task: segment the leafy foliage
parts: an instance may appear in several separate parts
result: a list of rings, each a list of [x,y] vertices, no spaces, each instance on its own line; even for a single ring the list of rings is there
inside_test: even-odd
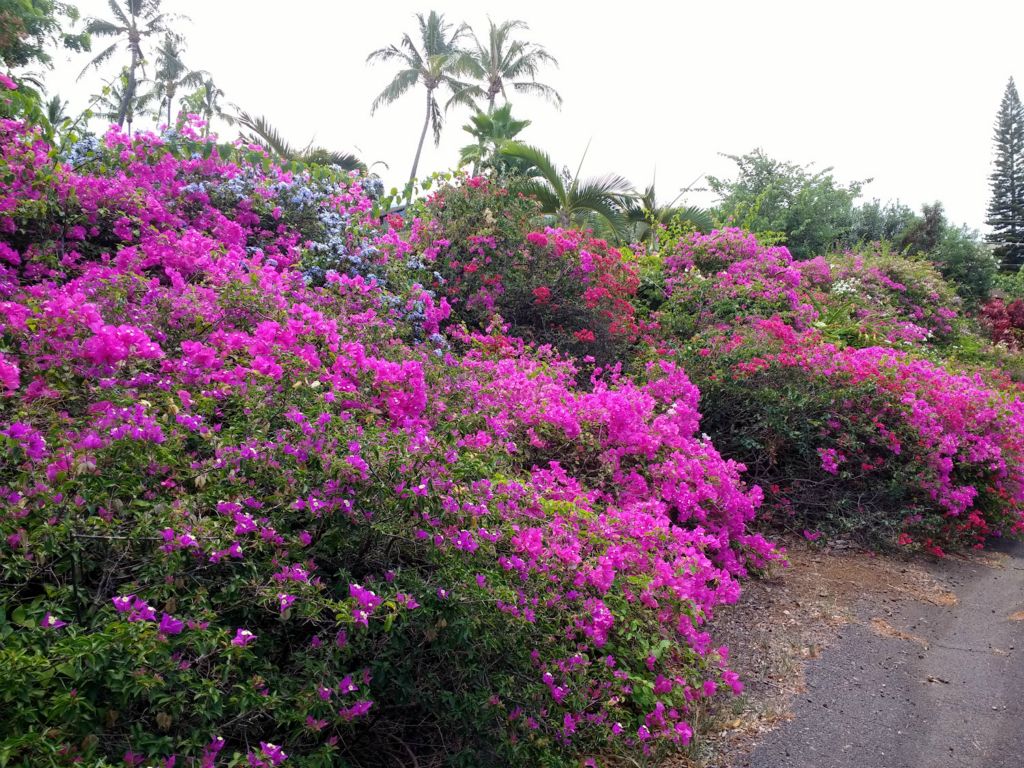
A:
[[[682,362],[702,392],[703,427],[726,455],[745,463],[752,479],[767,490],[764,520],[791,529],[855,536],[877,543],[918,544],[930,550],[967,543],[981,544],[988,535],[1020,533],[1024,524],[1024,406],[1015,389],[999,374],[960,373],[927,360],[939,349],[959,340],[955,295],[926,261],[872,251],[794,263],[786,248],[761,246],[751,235],[729,230],[684,238],[664,261],[667,296],[658,319],[678,342]]]
[[[741,156],[727,155],[737,166],[737,175],[731,179],[708,177],[708,186],[720,199],[718,210],[722,220],[757,233],[781,233],[791,253],[798,259],[806,259],[829,252],[836,245],[847,241],[853,229],[854,202],[865,182],[855,182],[845,185],[839,184],[831,174],[831,167],[816,172],[812,168],[769,158],[760,148]]]
[[[946,280],[953,284],[967,307],[975,311],[988,298],[996,284],[1000,263],[992,248],[983,242],[979,233],[964,226],[958,228],[946,224],[939,241],[930,255],[930,259],[936,266]]]
[[[507,142],[514,140],[519,133],[531,124],[531,120],[517,120],[511,116],[511,104],[507,103],[489,113],[480,112],[471,117],[471,122],[462,128],[475,139],[477,143],[464,146],[460,151],[459,166],[473,165],[474,175],[481,173],[494,172],[499,178],[506,177],[512,172],[526,170],[518,165],[510,158],[501,154],[500,149]]]
[[[537,228],[537,204],[479,176],[441,189],[417,214],[410,240],[416,247],[414,259],[408,262],[423,270],[423,284],[432,287],[450,303],[454,318],[482,330],[496,320],[507,324],[508,332],[539,344],[550,344],[562,351],[601,365],[610,365],[628,358],[628,350],[639,341],[642,328],[632,303],[638,284],[635,266],[625,261],[619,251],[587,233],[557,228]]]
[[[0,63],[10,69],[27,66],[38,63],[48,67],[53,59],[47,49],[50,42],[58,42],[61,47],[73,51],[88,51],[90,42],[89,33],[76,33],[65,29],[65,24],[72,25],[79,20],[77,8],[71,4],[54,0],[1,0],[0,5]]]

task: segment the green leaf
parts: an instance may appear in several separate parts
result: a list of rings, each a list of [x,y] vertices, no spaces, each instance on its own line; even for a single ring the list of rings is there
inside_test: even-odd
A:
[[[33,621],[27,617],[24,606],[19,606],[11,613],[11,621],[16,624],[25,627],[30,627],[33,625]]]

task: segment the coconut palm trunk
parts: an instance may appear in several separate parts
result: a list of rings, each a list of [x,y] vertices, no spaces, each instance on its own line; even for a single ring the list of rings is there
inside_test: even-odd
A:
[[[117,123],[120,129],[128,119],[129,125],[129,135],[131,132],[131,122],[129,116],[131,103],[134,99],[137,86],[136,71],[139,64],[139,58],[136,46],[132,44],[131,63],[128,74],[128,81],[119,111]]]
[[[415,180],[423,146],[424,145],[433,110],[433,89],[427,90],[426,114],[412,168],[410,175],[410,184]]]

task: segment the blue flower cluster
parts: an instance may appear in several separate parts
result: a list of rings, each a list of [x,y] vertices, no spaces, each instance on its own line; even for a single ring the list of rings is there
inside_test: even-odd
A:
[[[100,140],[94,135],[87,135],[72,145],[62,158],[63,162],[70,165],[75,168],[79,167],[89,160],[93,159],[100,150],[101,146]]]

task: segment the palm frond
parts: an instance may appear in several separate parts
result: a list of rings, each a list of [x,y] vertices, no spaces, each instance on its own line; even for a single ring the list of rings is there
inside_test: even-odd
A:
[[[561,200],[546,183],[533,179],[519,179],[512,182],[510,186],[511,191],[522,194],[527,197],[533,197],[539,202],[541,212],[555,215],[561,209]]]
[[[418,69],[424,68],[424,57],[417,48],[415,43],[408,34],[404,34],[400,45],[409,52],[405,55],[408,57],[411,67]],[[426,55],[429,57],[429,53]]]
[[[106,20],[92,18],[87,21],[85,25],[85,30],[88,34],[103,37],[107,37],[124,34],[128,31],[127,27],[116,24]]]
[[[130,26],[131,22],[120,6],[117,0],[108,0],[108,5],[116,18],[126,27]]]
[[[707,233],[714,229],[714,219],[710,211],[702,208],[691,206],[683,206],[666,210],[665,224],[676,222],[692,225],[697,231]]]
[[[507,142],[500,147],[500,154],[507,157],[519,159],[527,164],[531,170],[528,175],[532,177],[539,177],[549,184],[557,197],[564,199],[565,195],[565,189],[561,176],[550,157],[537,147],[517,142]]]
[[[243,137],[285,160],[291,159],[296,155],[295,151],[264,116],[252,116],[243,111],[239,111],[235,118],[239,124],[251,132],[248,136]]]
[[[615,174],[608,174],[596,178],[590,179],[575,185],[575,197],[580,200],[588,200],[598,197],[606,199],[617,199],[622,201],[624,206],[626,200],[636,196],[633,185],[625,177]]]
[[[433,134],[435,146],[439,145],[441,132],[443,125],[443,114],[437,100],[431,95],[428,101],[428,105],[429,119]]]
[[[313,165],[321,165],[336,166],[345,171],[358,171],[362,173],[367,173],[367,165],[353,154],[331,151],[320,147],[316,147],[311,149],[307,149],[298,159],[305,163]]]
[[[526,82],[517,82],[512,84],[514,89],[519,92],[540,96],[560,108],[563,104],[563,100],[560,94],[552,87],[548,85],[531,81]]]
[[[465,106],[474,110],[478,110],[477,99],[482,100],[486,99],[486,94],[480,86],[473,84],[454,81],[447,84],[453,89],[453,93],[446,103],[444,109],[446,112],[454,106]]]
[[[421,74],[418,70],[409,68],[400,71],[375,99],[371,107],[371,114],[375,113],[378,108],[383,105],[391,104],[411,89],[419,80]]]
[[[81,80],[90,69],[97,69],[112,57],[120,45],[120,41],[116,41],[107,48],[95,56],[90,61],[82,70],[79,74],[76,80]]]
[[[389,61],[396,58],[401,58],[409,63],[408,56],[393,45],[372,51],[367,57],[366,62],[371,63],[379,61]]]

